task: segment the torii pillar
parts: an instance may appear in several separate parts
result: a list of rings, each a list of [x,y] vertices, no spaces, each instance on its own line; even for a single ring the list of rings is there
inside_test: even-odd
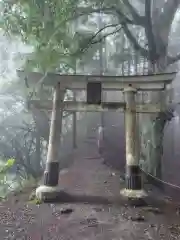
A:
[[[61,143],[62,121],[63,111],[62,107],[62,103],[64,99],[64,94],[65,90],[61,89],[60,83],[57,83],[57,84],[54,89],[53,101],[52,112],[51,123],[50,128],[49,141],[47,157],[46,165],[44,173],[44,181],[43,185],[42,185],[36,189],[36,196],[39,200],[43,201],[50,200],[54,200],[58,197],[60,190],[58,189],[59,173],[59,148]]]
[[[125,116],[126,147],[126,184],[125,189],[124,189],[120,192],[123,196],[134,199],[144,198],[146,195],[145,191],[143,190],[142,181],[142,175],[141,170],[139,166],[139,158],[138,160],[139,154],[136,153],[139,151],[137,142],[138,140],[137,126],[136,111],[136,98],[135,100],[136,93],[136,89],[130,86],[124,90],[126,103]]]

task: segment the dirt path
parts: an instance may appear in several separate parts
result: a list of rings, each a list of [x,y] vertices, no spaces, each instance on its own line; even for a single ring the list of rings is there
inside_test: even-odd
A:
[[[161,209],[157,209],[150,207],[145,207],[137,208],[129,207],[125,204],[109,204],[102,200],[106,197],[111,196],[119,198],[120,187],[124,184],[122,179],[119,179],[119,173],[113,171],[103,164],[103,159],[100,158],[97,152],[92,138],[89,143],[85,143],[81,145],[73,157],[73,165],[68,169],[60,174],[60,182],[61,186],[71,193],[76,194],[89,196],[88,200],[89,204],[85,203],[73,204],[46,204],[36,205],[25,202],[25,197],[16,202],[12,199],[8,202],[1,204],[0,209],[0,239],[12,239],[16,240],[20,239],[45,240],[78,240],[82,239],[95,240],[132,240],[139,239],[156,240],[167,239],[169,240],[180,239],[180,218],[173,212],[162,212]],[[64,214],[62,210],[72,209],[72,213]]]

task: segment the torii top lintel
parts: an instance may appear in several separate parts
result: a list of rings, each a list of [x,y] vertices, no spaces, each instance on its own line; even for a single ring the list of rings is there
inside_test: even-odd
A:
[[[42,82],[46,86],[55,86],[59,82],[66,88],[74,90],[86,90],[87,82],[102,82],[102,90],[122,90],[130,85],[137,89],[142,90],[159,90],[164,89],[166,85],[171,84],[176,75],[176,72],[164,73],[159,74],[143,75],[120,76],[114,76],[102,75],[104,76],[96,75],[63,75],[55,73],[48,73],[45,75],[41,73],[37,72],[26,72],[18,69],[17,73],[20,79],[26,79],[29,85],[33,85],[39,83],[37,82]]]

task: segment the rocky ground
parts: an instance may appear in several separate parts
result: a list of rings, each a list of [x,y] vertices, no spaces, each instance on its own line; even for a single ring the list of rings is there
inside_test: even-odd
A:
[[[78,240],[82,239],[95,240],[133,240],[137,239],[156,240],[167,239],[169,240],[180,239],[180,221],[178,205],[171,202],[165,201],[165,198],[154,189],[147,187],[149,194],[152,198],[147,205],[136,207],[130,206],[121,198],[119,193],[124,184],[123,176],[121,179],[121,173],[110,168],[103,163],[103,159],[98,155],[94,138],[90,138],[79,146],[72,158],[72,166],[60,173],[60,185],[73,196],[76,202],[49,204],[42,204],[38,205],[28,201],[30,189],[16,196],[12,196],[5,202],[0,204],[0,239],[12,239],[17,240],[21,239],[44,240]]]

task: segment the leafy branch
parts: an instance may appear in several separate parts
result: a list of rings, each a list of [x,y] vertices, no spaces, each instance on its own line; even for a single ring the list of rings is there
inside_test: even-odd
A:
[[[1,192],[0,199],[1,199],[5,198],[8,192],[8,189],[11,188],[12,188],[10,184],[9,185],[7,181],[6,178],[7,180],[7,175],[9,170],[15,163],[15,159],[8,159],[6,163],[2,166],[0,168],[0,182]]]

